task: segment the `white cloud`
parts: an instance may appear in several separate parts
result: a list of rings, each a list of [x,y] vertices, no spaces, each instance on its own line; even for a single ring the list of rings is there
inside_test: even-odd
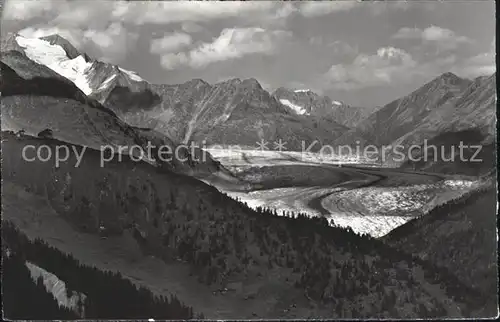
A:
[[[48,23],[39,23],[23,29],[18,32],[28,37],[33,37],[37,38],[53,34],[58,34],[70,41],[76,48],[81,49],[88,45],[94,46],[101,54],[99,58],[119,63],[126,55],[128,51],[137,41],[137,34],[126,29],[123,23],[109,18],[113,10],[124,3],[120,1],[116,2],[107,1],[99,2],[97,6],[95,2],[80,0],[69,1],[59,0],[44,0],[30,1],[10,0],[5,3],[2,19],[9,21],[27,21],[34,18],[41,18]]]
[[[306,1],[301,3],[298,10],[305,17],[314,17],[331,14],[332,12],[347,11],[359,5],[359,3],[355,1]]]
[[[178,67],[184,65],[189,65],[190,61],[188,54],[187,54],[183,52],[179,53],[169,53],[161,56],[161,64],[165,69],[170,70],[176,69]]]
[[[81,48],[82,44],[82,36],[81,31],[78,30],[62,29],[58,27],[43,27],[39,28],[29,27],[19,31],[19,34],[25,37],[30,38],[40,38],[51,35],[57,34],[68,40],[69,42],[77,48]]]
[[[65,0],[6,0],[4,11],[2,16],[2,20],[9,21],[28,21],[34,18],[42,18],[53,26],[68,28],[85,28],[104,29],[110,23],[120,21],[114,20],[110,20],[111,13],[118,2],[106,1],[101,1],[98,6],[93,2],[82,0],[75,0],[71,1]]]
[[[438,76],[443,73],[451,71],[463,77],[476,77],[480,75],[490,75],[495,72],[494,57],[494,53],[489,53],[476,56],[461,62],[455,54],[436,58],[425,62],[417,61],[408,53],[401,49],[392,47],[384,47],[378,49],[376,54],[369,55],[361,54],[356,57],[351,64],[343,65],[338,64],[334,65],[320,78],[323,82],[322,86],[327,89],[347,90],[347,91],[380,86],[392,86],[396,84],[408,84],[414,82],[422,82]]]
[[[325,42],[324,37],[320,36],[314,36],[310,38],[309,41],[310,44],[313,45],[319,46],[324,45]]]
[[[104,30],[100,30],[88,29],[83,32],[84,41],[94,43],[102,53],[101,60],[117,63],[121,61],[126,57],[127,53],[136,43],[138,39],[138,34],[127,30],[121,22],[113,22]]]
[[[53,24],[75,27],[89,27],[99,29],[95,25],[103,22],[95,17],[106,17],[105,22],[120,22],[137,25],[148,24],[159,24],[163,25],[174,23],[201,22],[229,18],[238,18],[244,25],[246,21],[253,22],[258,21],[263,24],[269,23],[273,24],[285,20],[291,14],[296,11],[295,6],[290,3],[265,1],[225,1],[221,2],[205,1],[118,1],[100,1],[97,6],[95,1],[81,0],[7,0],[3,12],[2,19],[9,20],[27,20],[37,17],[46,16],[51,19]]]
[[[201,67],[212,62],[238,58],[251,53],[267,53],[274,48],[273,40],[278,37],[279,32],[265,32],[254,26],[264,26],[278,29],[295,10],[295,4],[262,1],[256,2],[198,2],[186,1],[152,2],[108,1],[101,2],[97,5],[91,1],[77,0],[72,1],[56,0],[25,1],[17,0],[9,0],[4,11],[4,18],[12,20],[24,20],[43,16],[45,21],[50,21],[50,26],[43,24],[33,26],[30,32],[44,35],[58,33],[80,48],[92,43],[97,50],[101,50],[106,61],[115,58],[117,64],[126,56],[127,50],[137,42],[137,33],[129,31],[143,24],[163,24],[180,23],[182,30],[187,33],[203,31],[199,23],[218,19],[237,18],[239,28],[227,29],[212,43],[205,43],[190,52],[173,56],[169,55],[163,58],[164,65],[170,67],[188,62],[190,66]],[[167,54],[191,44],[193,41],[188,34],[176,34],[153,40],[150,48],[153,53]],[[174,63],[165,63],[170,60]]]
[[[288,18],[291,15],[297,11],[297,7],[293,4],[288,2],[280,2],[283,4],[277,8],[274,14],[274,19]]]
[[[437,6],[443,3],[439,1],[407,1],[395,0],[393,1],[374,1],[364,2],[362,6],[369,8],[371,13],[374,15],[381,15],[386,13],[390,11],[405,11],[413,9],[418,9],[426,11],[434,11]]]
[[[190,35],[183,33],[176,32],[174,33],[166,33],[163,38],[154,39],[151,41],[150,52],[154,54],[161,54],[175,51],[180,49],[191,44],[192,42],[192,38]]]
[[[397,39],[418,39],[422,38],[423,32],[421,29],[417,28],[413,28],[404,27],[400,29],[399,29],[396,34],[393,35],[392,38]]]
[[[203,29],[201,26],[193,22],[184,22],[181,27],[184,32],[189,33],[194,33],[202,31]]]
[[[336,40],[332,41],[330,37],[318,35],[317,36],[313,36],[309,38],[309,44],[319,47],[333,54],[336,58],[340,58],[344,57],[349,58],[354,58],[358,53],[358,46],[352,46],[348,43],[342,41]]]
[[[110,47],[114,45],[114,38],[122,33],[123,29],[122,25],[118,23],[112,23],[108,29],[102,31],[96,30],[91,29],[87,30],[83,33],[85,38],[92,39],[93,42],[100,47],[106,48]]]
[[[209,43],[203,43],[196,48],[186,53],[170,53],[162,56],[161,60],[164,68],[169,69],[173,69],[181,65],[187,65],[193,68],[203,68],[212,63],[240,58],[247,55],[254,54],[269,54],[273,53],[280,41],[291,36],[291,32],[282,31],[278,30],[270,31],[257,27],[251,28],[229,28],[223,29],[219,36]]]
[[[413,59],[410,54],[401,49],[392,47],[383,47],[378,49],[376,54],[371,55],[361,54],[357,56],[351,64],[345,65],[336,64],[332,66],[325,75],[327,81],[333,88],[338,89],[349,90],[382,85],[386,85],[396,81],[406,80],[409,72],[418,64]]]
[[[234,1],[212,3],[214,2],[183,1],[175,2],[169,1],[167,2],[127,2],[125,3],[121,2],[116,5],[112,13],[113,18],[136,24],[152,23],[157,24],[163,24],[188,21],[197,22],[230,17],[245,17],[245,15],[250,15],[265,12],[277,7],[273,2],[244,2]]]
[[[357,54],[358,50],[357,46],[355,47],[354,47],[347,43],[340,41],[335,41],[333,42],[328,44],[328,47],[332,48],[333,54],[337,56],[352,56]]]
[[[80,49],[87,45],[92,45],[102,53],[98,59],[115,63],[121,62],[125,57],[130,48],[134,46],[138,39],[138,35],[127,30],[122,23],[116,22],[110,24],[105,30],[69,28],[45,26],[28,27],[18,32],[25,37],[39,38],[57,33],[66,39],[77,48]]]
[[[96,18],[96,14],[100,11],[107,11],[107,8],[103,8],[99,6],[78,5],[79,3],[72,4],[61,1],[59,8],[55,9],[56,15],[52,22],[53,24],[60,25],[67,27],[81,27],[88,26],[89,22]]]
[[[10,1],[5,1],[4,6],[3,4],[2,20],[29,20],[33,18],[41,16],[52,11],[57,4],[50,0],[29,1],[31,0],[12,0]]]
[[[496,72],[495,53],[495,38],[491,44],[490,51],[476,55],[469,58],[459,65],[454,67],[452,71],[458,75],[469,78],[474,78],[480,76],[487,76],[491,75]]]
[[[112,19],[118,20],[137,25],[148,24],[156,24],[165,25],[175,23],[182,23],[184,32],[193,32],[189,30],[193,25],[197,32],[201,30],[196,23],[199,23],[232,18],[238,20],[238,25],[243,27],[252,26],[283,26],[286,22],[288,17],[297,11],[296,7],[293,3],[273,1],[191,1],[168,1],[166,2],[121,2],[115,6],[110,15]]]
[[[435,45],[438,49],[445,50],[452,50],[457,48],[461,44],[467,43],[471,43],[471,40],[464,36],[457,35],[454,31],[436,26],[433,25],[429,27],[424,29],[414,28],[409,28],[405,27],[400,29],[397,33],[392,36],[392,38],[397,39],[414,39],[421,40],[425,44],[430,44]]]

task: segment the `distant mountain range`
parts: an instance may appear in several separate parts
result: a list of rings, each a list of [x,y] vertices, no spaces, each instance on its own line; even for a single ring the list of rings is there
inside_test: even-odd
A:
[[[437,172],[452,173],[458,172],[475,175],[484,173],[495,167],[496,143],[496,73],[488,77],[480,77],[471,82],[467,82],[468,86],[448,103],[433,111],[415,128],[399,138],[393,144],[408,146],[422,144],[423,140],[427,140],[427,146],[433,145],[437,147],[444,147],[444,152],[438,150],[439,158],[431,147],[417,151],[416,157],[421,157],[424,153],[428,154],[428,161],[416,162],[407,159],[403,167],[414,167],[419,169]],[[468,146],[463,153],[465,161],[460,159],[458,147],[461,143]],[[453,152],[451,146],[455,146],[455,150]],[[479,162],[473,160],[484,160]]]
[[[233,79],[212,85],[200,79],[195,79],[180,85],[152,84],[148,83],[135,73],[114,65],[91,59],[85,54],[77,55],[77,50],[59,35],[38,39],[28,39],[18,35],[12,35],[2,45],[2,50],[20,52],[33,63],[46,66],[53,71],[70,80],[89,98],[94,99],[113,112],[121,119],[132,126],[152,129],[179,143],[194,141],[200,144],[236,144],[255,147],[257,142],[264,140],[270,142],[281,139],[287,142],[286,148],[294,150],[300,149],[303,141],[310,141],[330,142],[348,129],[333,119],[324,120],[318,117],[301,117],[282,104],[273,96],[263,89],[256,79]]]
[[[150,130],[174,144],[195,142],[199,145],[236,145],[254,147],[261,141],[273,142],[282,139],[287,150],[299,150],[317,140],[316,150],[323,144],[346,145],[421,145],[426,140],[442,141],[441,137],[447,133],[472,131],[480,136],[472,141],[493,144],[495,117],[495,75],[471,80],[461,78],[451,73],[446,73],[434,79],[408,95],[397,99],[382,107],[354,107],[308,90],[279,88],[272,94],[263,89],[256,79],[232,79],[212,85],[200,79],[194,79],[182,84],[173,85],[148,83],[136,73],[108,63],[101,62],[81,53],[65,39],[57,35],[32,40],[18,35],[12,35],[2,42],[2,62],[14,70],[17,78],[31,79],[36,76],[47,78],[65,85],[60,88],[54,87],[46,100],[54,100],[62,104],[60,97],[69,98],[78,97],[78,101],[101,107],[102,114],[110,111],[127,126]],[[429,168],[431,164],[412,164],[404,160],[394,165]],[[8,111],[12,118],[5,121],[15,123],[20,111]],[[72,95],[61,94],[62,87]],[[22,91],[29,91],[24,83]]]
[[[280,87],[272,95],[282,104],[286,106],[299,115],[313,115],[320,116],[323,114],[327,114],[337,107],[343,105],[343,103],[337,101],[333,101],[328,97],[319,95],[309,90],[292,90]]]
[[[446,159],[450,159],[451,146],[457,147],[461,143],[469,145],[484,145],[481,156],[485,163],[457,162],[443,161],[443,157],[429,153],[427,161],[415,162],[408,160],[410,154],[406,154],[405,160],[394,163],[394,155],[390,153],[384,157],[388,165],[431,170],[438,172],[465,172],[469,174],[475,174],[487,171],[493,166],[494,158],[494,147],[496,116],[495,112],[496,98],[496,74],[471,80],[461,78],[449,72],[439,76],[408,95],[395,100],[384,106],[371,114],[336,140],[335,145],[353,145],[358,144],[362,146],[373,144],[379,147],[383,146],[400,147],[407,151],[412,145],[424,146],[425,141],[428,146],[433,145],[439,149],[443,148],[449,151],[444,153]],[[421,159],[426,152],[415,148],[411,159]],[[473,151],[469,150],[468,154],[472,155]]]
[[[310,90],[292,90],[280,87],[272,95],[282,104],[286,106],[298,115],[303,115],[321,118],[327,118],[337,122],[349,128],[356,126],[360,122],[371,113],[372,113],[377,109],[375,108],[359,107],[351,106],[339,101],[333,100],[327,96],[321,96]]]

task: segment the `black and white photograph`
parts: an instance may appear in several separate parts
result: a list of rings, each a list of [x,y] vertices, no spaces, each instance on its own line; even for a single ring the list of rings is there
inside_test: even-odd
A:
[[[496,4],[493,0],[391,1],[206,1],[0,0],[0,37],[2,318],[6,320],[349,320],[391,320],[496,319],[499,315],[498,296],[496,26]]]

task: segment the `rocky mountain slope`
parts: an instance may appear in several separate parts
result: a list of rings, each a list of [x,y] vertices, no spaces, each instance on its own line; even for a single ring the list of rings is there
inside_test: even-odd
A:
[[[339,136],[348,129],[331,119],[323,123],[315,119],[304,118],[293,113],[283,106],[272,96],[254,79],[234,79],[211,85],[197,78],[186,83],[177,85],[151,85],[152,90],[161,97],[163,101],[149,109],[132,109],[124,110],[113,104],[104,103],[130,124],[137,126],[152,128],[171,137],[180,142],[186,143],[192,141],[202,144],[210,145],[214,144],[247,146],[256,147],[256,142],[263,140],[270,142],[281,140],[288,142],[286,148],[292,150],[300,150],[302,146],[302,141],[309,142],[316,140],[323,142]]]
[[[494,167],[495,151],[496,117],[495,113],[496,97],[496,74],[477,78],[473,81],[461,78],[451,73],[445,73],[408,95],[390,103],[375,112],[334,142],[338,145],[362,145],[374,144],[379,147],[388,146],[392,147],[380,156],[382,162],[389,166],[402,166],[403,168],[425,170],[433,172],[458,173],[476,175],[488,172]],[[459,146],[461,142],[465,147],[461,161]],[[475,146],[482,146],[477,155]],[[469,162],[473,158],[480,161]]]
[[[416,149],[412,158],[419,161],[406,160],[403,167],[440,172],[460,172],[475,175],[488,172],[495,167],[496,143],[496,73],[488,77],[480,77],[474,80],[461,94],[454,104],[446,104],[426,117],[418,127],[396,140],[395,144],[406,146],[417,144],[422,146],[422,150]],[[460,144],[465,146],[461,156],[459,148]],[[426,146],[421,144],[427,139]],[[427,160],[423,157],[427,154]]]
[[[330,142],[348,129],[333,119],[323,122],[317,119],[304,119],[291,112],[266,91],[261,86],[255,79],[232,79],[218,84],[209,84],[199,79],[176,85],[164,85],[150,84],[135,73],[114,65],[98,61],[78,52],[70,43],[59,36],[55,35],[39,39],[30,39],[17,35],[13,35],[2,42],[2,50],[19,52],[33,62],[48,68],[73,82],[83,93],[112,111],[121,119],[132,126],[152,129],[159,133],[167,136],[177,143],[187,143],[194,141],[200,146],[204,144],[234,144],[256,146],[256,142],[263,140],[271,142],[281,139],[287,142],[286,149],[301,150],[303,140],[308,144],[314,140]]]
[[[495,134],[495,122],[496,118],[495,114],[496,88],[496,74],[486,77],[481,77],[474,80],[459,96],[452,104],[446,104],[435,110],[422,120],[420,125],[395,141],[398,144],[415,144],[444,132],[457,132],[472,129],[476,129],[480,131],[486,143],[493,143]]]
[[[372,108],[356,107],[348,105],[342,102],[333,100],[326,96],[321,96],[310,90],[290,90],[280,86],[272,95],[284,106],[297,115],[304,115],[319,120],[327,118],[349,128],[356,126],[360,122],[371,113],[375,112],[376,108]]]
[[[462,93],[472,82],[468,80],[462,79],[451,73],[445,73],[416,90],[410,94],[394,101],[381,108],[358,124],[357,127],[349,131],[334,142],[339,145],[348,144],[353,144],[358,139],[361,145],[367,144],[384,145],[388,145],[402,136],[418,127],[423,121],[428,116],[435,111],[440,109],[445,105],[453,106],[456,102]]]
[[[137,158],[177,172],[191,174],[209,174],[224,171],[218,162],[214,161],[209,154],[197,148],[180,147],[177,143],[165,136],[152,130],[135,128],[124,122],[113,112],[93,98],[88,96],[69,79],[43,64],[38,63],[23,51],[15,50],[2,51],[0,62],[2,70],[0,88],[2,95],[2,130],[21,131],[34,136],[48,131],[52,137],[96,150],[104,149],[116,153],[133,155]],[[161,145],[169,148],[170,155],[161,160],[156,150],[148,150],[148,144],[158,147]],[[195,157],[203,153],[203,158]],[[7,49],[15,47],[3,46]],[[181,157],[175,157],[177,152]]]
[[[56,34],[41,38],[27,38],[13,33],[4,39],[2,45],[2,52],[13,50],[21,52],[28,58],[34,62],[47,67],[70,80],[85,94],[94,98],[102,103],[112,99],[117,105],[126,101],[128,106],[142,107],[146,108],[159,102],[159,97],[150,91],[147,82],[135,73],[111,64],[101,62],[91,58],[86,53],[81,53],[67,40]]]
[[[381,107],[361,107],[346,105],[342,105],[334,107],[331,117],[336,120],[342,124],[350,128],[355,128],[359,124],[366,118],[373,113],[374,113]]]

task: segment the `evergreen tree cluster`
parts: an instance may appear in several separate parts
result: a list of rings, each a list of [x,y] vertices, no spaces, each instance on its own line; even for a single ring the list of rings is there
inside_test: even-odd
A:
[[[66,283],[67,289],[77,291],[86,295],[84,306],[85,318],[114,319],[120,318],[135,319],[190,319],[194,317],[193,310],[182,303],[173,295],[169,298],[155,295],[149,290],[143,287],[138,288],[127,279],[123,278],[120,273],[100,270],[81,264],[70,255],[61,252],[39,239],[31,241],[10,222],[4,221],[2,227],[2,239],[4,243],[15,255],[9,258],[8,267],[4,267],[2,279],[11,290],[16,288],[19,274],[26,275],[23,269],[15,270],[27,260],[52,273]],[[68,311],[62,309],[58,311],[53,309],[54,305],[47,306],[47,311],[42,314],[38,315],[41,311],[37,304],[22,296],[39,296],[40,291],[28,293],[29,288],[23,284],[20,285],[27,291],[19,291],[3,294],[8,304],[5,311],[5,317],[12,318],[23,315],[23,311],[32,319],[40,319],[44,317],[52,319],[68,318]],[[39,283],[30,288],[40,287]],[[42,303],[47,303],[48,299],[43,299]]]
[[[68,320],[80,318],[74,312],[67,308],[59,305],[57,300],[46,289],[43,283],[43,278],[40,276],[36,282],[33,281],[29,270],[25,265],[25,261],[21,254],[8,251],[5,247],[2,250],[2,296],[4,317],[9,319],[24,320],[36,320],[63,319]]]
[[[162,217],[153,221],[152,230],[162,231],[162,243],[169,251],[170,256],[191,264],[192,270],[199,280],[208,284],[223,283],[229,276],[254,271],[278,268],[290,268],[297,277],[295,285],[307,291],[310,298],[323,303],[337,305],[339,316],[346,316],[345,309],[350,310],[348,316],[354,316],[363,308],[350,305],[362,296],[376,295],[373,301],[373,312],[385,312],[383,308],[392,308],[395,317],[394,306],[412,302],[425,294],[414,279],[411,270],[413,265],[424,268],[429,280],[442,286],[451,295],[458,300],[471,304],[467,296],[472,291],[445,269],[389,246],[381,241],[370,236],[356,234],[348,227],[332,226],[325,217],[315,217],[289,212],[279,215],[276,211],[263,208],[251,209],[244,204],[236,202],[228,202],[218,207],[218,200],[199,201],[198,205],[191,202],[181,202],[173,192],[166,200],[166,205],[158,199],[157,205]],[[426,306],[419,309],[429,316],[442,316],[447,315],[438,302],[433,306]],[[407,294],[396,302],[394,292],[386,292],[386,287],[391,285]],[[398,266],[401,261],[407,263],[409,269],[402,269]],[[346,258],[339,262],[339,257]]]

